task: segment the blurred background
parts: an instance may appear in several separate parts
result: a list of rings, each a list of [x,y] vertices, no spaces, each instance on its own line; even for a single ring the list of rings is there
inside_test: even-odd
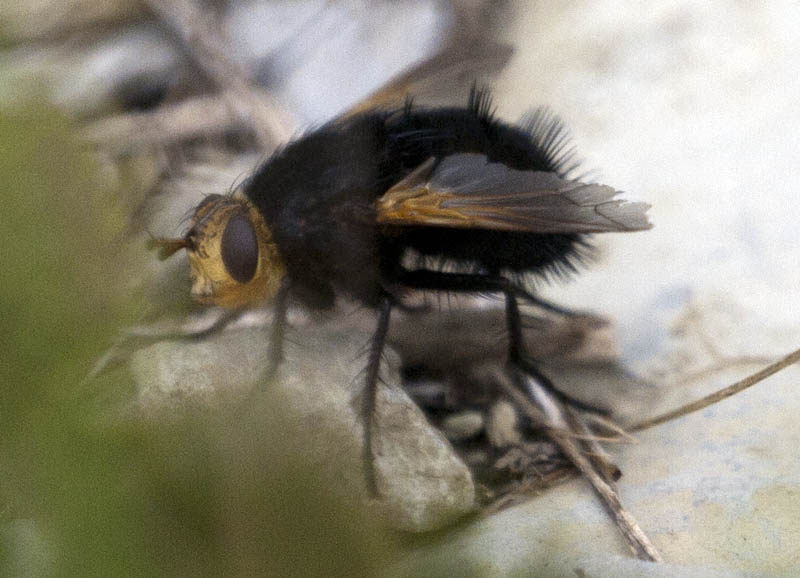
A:
[[[796,367],[718,408],[641,435],[639,445],[616,450],[624,499],[671,565],[660,570],[635,562],[580,479],[519,506],[444,533],[409,539],[362,507],[352,453],[342,450],[325,463],[330,447],[353,448],[350,416],[330,428],[314,389],[276,389],[243,419],[228,420],[213,408],[221,384],[250,385],[262,364],[263,339],[257,319],[237,335],[208,344],[147,345],[94,379],[85,378],[125,327],[170,320],[172,326],[208,317],[189,302],[185,260],[158,262],[143,249],[149,235],[177,236],[187,212],[206,194],[228,191],[283,142],[358,106],[402,103],[409,91],[420,104],[464,104],[471,84],[491,86],[499,116],[513,122],[535,106],[546,105],[566,121],[590,177],[652,204],[650,232],[599,238],[596,262],[574,279],[540,288],[556,302],[614,320],[613,352],[636,382],[600,395],[625,417],[654,413],[718,388],[795,348],[800,342],[800,238],[794,176],[800,157],[795,128],[800,125],[800,8],[794,3],[579,1],[557,3],[506,1],[132,1],[31,0],[0,3],[0,168],[6,194],[0,216],[2,345],[0,415],[0,576],[220,576],[459,575],[492,576],[609,575],[687,575],[708,576],[791,575],[796,564],[800,467],[793,453],[800,439]],[[403,529],[439,527],[473,508],[463,471],[446,486],[464,498],[425,498],[449,513],[434,523],[400,508]],[[352,365],[324,362],[325,380],[352,382]],[[317,338],[305,333],[298,356],[329,343],[338,326]],[[329,444],[300,458],[296,439]],[[311,383],[321,369],[311,367],[297,379]],[[581,378],[590,389],[600,377],[591,373]],[[309,434],[309,414],[324,425]],[[362,344],[350,339],[350,356]]]

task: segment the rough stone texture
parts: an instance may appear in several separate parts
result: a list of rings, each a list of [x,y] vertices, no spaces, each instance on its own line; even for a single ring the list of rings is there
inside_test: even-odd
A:
[[[364,347],[371,337],[371,330],[353,325],[352,320],[370,318],[369,311],[352,315],[293,325],[286,342],[286,359],[275,382],[269,385],[271,398],[286,404],[285,410],[299,426],[291,430],[302,433],[296,447],[307,456],[307,461],[339,483],[341,479],[353,489],[365,493],[362,463],[362,427],[359,411],[359,396],[363,385]],[[396,357],[389,354],[383,364],[377,406],[376,461],[380,499],[372,503],[397,529],[423,531],[437,529],[474,509],[475,491],[470,473],[441,434],[430,426],[422,413],[399,386]],[[264,368],[268,342],[266,332],[258,327],[231,330],[199,343],[170,341],[158,343],[137,352],[132,359],[132,368],[140,388],[139,399],[144,406],[153,407],[212,402],[235,403],[259,384],[260,375]]]
[[[519,52],[496,91],[500,112],[512,119],[535,104],[548,104],[567,121],[588,167],[601,169],[595,178],[652,204],[652,232],[597,238],[601,258],[571,283],[548,287],[549,297],[575,307],[589,307],[616,320],[627,363],[651,381],[649,386],[609,389],[606,398],[627,420],[654,414],[715,390],[758,369],[760,364],[729,363],[744,355],[774,359],[800,346],[800,266],[796,175],[800,160],[796,129],[800,122],[800,34],[800,10],[796,3],[650,2],[612,1],[520,4],[509,33]],[[624,474],[619,483],[623,500],[668,562],[661,566],[635,561],[586,483],[578,479],[451,535],[447,542],[420,549],[402,568],[408,575],[438,564],[442,575],[639,577],[648,576],[797,576],[800,535],[800,489],[798,368],[794,367],[717,406],[640,434],[637,445],[614,448],[613,455]],[[729,361],[727,371],[691,375]],[[587,389],[597,389],[590,373],[582,376]]]
[[[378,424],[379,436],[376,442],[379,489],[385,500],[380,506],[394,525],[402,529],[416,531],[434,530],[474,509],[475,490],[470,472],[455,454],[440,433],[431,429],[422,413],[399,387],[382,387],[378,401]]]
[[[186,402],[211,402],[232,392],[234,398],[258,384],[258,375],[265,369],[266,340],[264,331],[255,327],[225,333],[214,338],[197,342],[175,341],[161,341],[138,351],[132,356],[131,366],[139,388],[139,401],[144,407],[182,404]]]
[[[518,53],[494,92],[500,115],[513,120],[537,104],[549,105],[571,126],[578,149],[597,179],[653,204],[653,232],[597,238],[599,258],[571,284],[546,287],[551,299],[579,308],[591,308],[617,321],[624,354],[629,364],[650,380],[649,388],[633,380],[615,384],[591,367],[572,376],[628,421],[663,410],[727,384],[758,367],[742,364],[689,382],[688,374],[743,356],[775,357],[800,345],[798,291],[800,284],[800,231],[796,220],[800,81],[800,8],[793,2],[750,3],[669,1],[578,0],[567,3],[517,3],[517,14],[508,23],[508,36]],[[748,392],[701,413],[641,434],[638,445],[615,449],[614,456],[625,473],[620,483],[623,499],[669,563],[659,567],[634,560],[586,484],[576,479],[522,505],[481,520],[415,553],[399,567],[408,575],[432,574],[430,567],[442,569],[439,575],[528,576],[795,576],[800,538],[798,432],[797,368],[790,369]],[[351,405],[360,366],[355,352],[370,336],[367,328],[353,342],[331,330],[317,341],[317,325],[295,340],[279,384],[298,418],[312,423],[303,449],[322,466],[339,461],[351,484],[360,484],[360,428]],[[226,334],[206,344],[159,344],[139,353],[134,363],[144,399],[172,403],[199,389],[204,404],[220,385],[245,388],[255,380],[264,346],[254,334],[246,339]],[[317,90],[318,86],[350,86],[359,79],[335,77],[342,67],[327,64],[307,70],[330,72],[335,78],[311,76],[311,89],[303,92],[301,116],[316,119],[344,107],[335,90]],[[398,477],[381,472],[385,491],[391,497],[395,478],[415,491],[392,504],[413,500],[418,488],[412,474],[438,488],[437,466],[411,466],[397,453]],[[386,52],[382,35],[346,52],[359,66]],[[435,435],[427,446],[415,436],[417,455],[438,455],[444,446]],[[389,410],[387,433],[415,410]],[[467,495],[463,474],[455,474],[452,494]],[[179,220],[179,212],[153,231],[166,234]],[[405,520],[425,520],[420,511],[403,505]],[[350,355],[333,355],[341,340],[351,344]],[[432,492],[434,504],[446,504],[450,495]],[[382,388],[382,397],[401,398],[395,389]],[[390,452],[381,440],[381,469]],[[466,498],[450,514],[468,508]],[[343,432],[332,445],[330,432]]]

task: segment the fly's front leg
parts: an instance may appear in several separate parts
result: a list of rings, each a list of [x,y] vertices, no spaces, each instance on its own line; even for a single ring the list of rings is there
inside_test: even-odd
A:
[[[164,341],[199,341],[222,333],[224,329],[238,320],[245,312],[241,309],[226,310],[206,328],[199,330],[181,328],[164,330],[153,327],[143,326],[132,327],[124,330],[111,346],[95,364],[86,377],[87,382],[94,379],[123,362],[128,360],[135,351],[152,344]]]
[[[273,317],[270,329],[268,359],[268,364],[262,384],[269,384],[275,376],[284,356],[283,345],[285,337],[289,297],[289,283],[285,279],[278,291],[273,309]]]

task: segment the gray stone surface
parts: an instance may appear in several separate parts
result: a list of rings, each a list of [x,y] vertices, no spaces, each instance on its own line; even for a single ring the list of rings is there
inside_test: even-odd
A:
[[[800,34],[800,9],[793,3],[663,2],[604,1],[518,4],[507,33],[518,53],[494,89],[500,115],[513,120],[537,104],[547,104],[571,126],[578,149],[596,178],[652,205],[653,231],[597,238],[597,261],[572,282],[543,288],[552,299],[580,309],[591,309],[616,320],[624,359],[649,385],[634,379],[603,389],[609,378],[586,369],[578,376],[584,387],[613,407],[629,422],[701,396],[760,367],[740,362],[748,358],[772,359],[800,345],[800,310],[796,295],[800,282],[800,236],[797,220],[795,175],[800,159],[795,127],[800,125]],[[620,484],[623,499],[668,562],[660,567],[634,560],[587,484],[577,479],[513,508],[471,524],[412,553],[396,570],[421,575],[421,568],[441,568],[441,575],[525,576],[795,576],[798,563],[800,484],[797,372],[794,367],[746,393],[700,413],[640,434],[638,444],[611,449],[624,474]],[[323,365],[303,369],[287,391],[297,391],[297,410],[352,432],[352,447],[335,457],[349,461],[358,473],[358,430],[351,404],[353,389],[334,402],[319,394],[317,383],[353,383],[353,357],[317,355],[340,340],[327,335],[307,358]],[[447,489],[425,490],[439,485],[450,458],[444,458],[440,437],[414,438],[411,454],[440,456],[423,466],[396,458],[403,475],[395,480],[409,491],[388,508],[411,527],[427,527],[425,507],[408,506],[406,499],[433,500],[429,513],[445,506],[450,515],[468,509],[468,497],[448,505],[448,492],[469,494],[463,474],[456,473]],[[405,405],[390,413],[379,466],[386,467],[391,445],[408,437],[393,428],[416,411]],[[306,103],[307,110],[335,110],[339,103]],[[320,419],[326,402],[338,404],[328,418]],[[402,399],[396,389],[382,389],[387,398]],[[702,372],[716,366],[728,366],[726,372]]]
[[[663,2],[581,1],[565,3],[519,3],[520,13],[508,32],[519,52],[496,89],[500,111],[511,119],[535,104],[547,104],[564,117],[589,168],[600,168],[596,179],[627,191],[630,197],[653,203],[651,233],[600,238],[598,262],[568,285],[547,287],[550,297],[577,307],[590,307],[616,320],[625,358],[652,385],[608,396],[627,419],[654,414],[728,384],[761,367],[743,356],[772,360],[800,346],[800,267],[796,174],[800,156],[796,127],[800,125],[800,34],[800,10],[796,3]],[[634,560],[586,484],[579,479],[460,531],[410,557],[404,571],[443,563],[442,575],[519,576],[796,576],[800,565],[800,490],[798,369],[794,367],[717,406],[640,434],[636,445],[613,448],[613,456],[625,474],[619,483],[623,499],[668,563],[658,566]],[[702,372],[716,366],[728,366],[726,371]]]
[[[649,385],[633,379],[617,385],[590,368],[572,375],[625,420],[633,421],[703,395],[759,367],[746,359],[769,360],[800,346],[800,266],[796,175],[800,157],[796,126],[800,126],[800,7],[789,0],[758,3],[604,0],[517,4],[506,33],[518,52],[494,90],[500,116],[514,120],[535,105],[547,104],[572,127],[578,149],[597,179],[653,204],[651,232],[598,238],[598,260],[574,281],[542,288],[553,299],[580,309],[592,309],[615,320],[625,360]],[[576,479],[530,501],[450,533],[413,552],[395,569],[415,576],[439,567],[441,575],[520,576],[795,576],[800,562],[800,479],[797,368],[792,368],[747,392],[707,410],[641,434],[637,445],[613,448],[613,456],[624,472],[620,485],[623,499],[668,562],[660,567],[634,560],[587,485]],[[323,469],[345,473],[345,483],[361,487],[360,426],[353,406],[360,384],[356,376],[363,363],[357,354],[372,330],[299,323],[278,383],[292,414],[311,425],[298,446]],[[428,530],[472,508],[473,490],[467,472],[399,390],[387,366],[387,387],[381,387],[378,448],[381,486],[388,498],[387,513],[403,527]],[[267,342],[261,330],[243,327],[202,343],[161,342],[136,353],[132,362],[143,404],[228,403],[258,382]],[[361,79],[319,60],[328,45],[307,53],[303,70],[283,86],[288,100],[302,100],[297,118],[317,121],[341,109],[379,82],[372,68]],[[109,51],[145,38],[142,31],[85,53],[79,65],[60,60],[45,67],[66,70],[52,77],[53,93],[61,103],[104,103],[112,91],[92,88],[115,61]],[[430,5],[409,21],[421,35],[419,45],[405,52],[389,50],[390,70],[430,46],[439,28]],[[208,189],[198,186],[180,209],[164,216],[155,233],[170,234],[194,195],[226,189],[244,169],[236,168],[231,175],[208,175]],[[360,67],[388,45],[381,34],[370,33],[339,51]],[[156,51],[142,62],[156,70],[174,70],[173,53]],[[234,28],[247,17],[232,11],[226,24]],[[392,46],[411,37],[400,25]],[[141,62],[127,59],[131,76]],[[703,372],[723,365],[726,371]]]
[[[362,427],[359,402],[363,386],[364,348],[373,333],[368,327],[372,317],[369,312],[361,311],[345,317],[294,322],[285,344],[285,360],[275,381],[267,385],[269,400],[281,403],[290,420],[299,424],[292,431],[302,433],[296,444],[298,454],[334,483],[345,483],[350,489],[364,494],[364,475],[362,465]],[[397,358],[388,352],[382,368],[382,383],[378,390],[375,445],[379,500],[367,500],[398,529],[417,531],[437,529],[474,510],[475,491],[470,473],[441,434],[430,426],[422,413],[398,385]],[[163,341],[140,350],[132,357],[131,366],[138,386],[141,406],[151,409],[202,404],[235,404],[251,395],[253,405],[265,394],[250,393],[260,387],[268,346],[267,332],[258,326],[232,329],[202,342]]]

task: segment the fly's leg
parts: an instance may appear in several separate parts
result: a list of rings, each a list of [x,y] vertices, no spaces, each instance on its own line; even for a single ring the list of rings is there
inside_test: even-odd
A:
[[[507,329],[509,337],[509,362],[538,381],[562,402],[578,409],[595,413],[608,414],[606,410],[588,404],[569,395],[558,389],[551,380],[541,373],[530,358],[525,354],[522,330],[522,321],[517,300],[520,297],[540,305],[544,304],[531,294],[500,275],[491,275],[441,272],[421,269],[423,270],[404,271],[399,272],[399,283],[415,289],[448,291],[470,293],[485,293],[490,292],[501,293],[505,296]]]
[[[579,317],[586,314],[585,313],[557,305],[549,301],[534,295],[518,287],[519,291],[517,294],[528,302],[538,307],[543,310],[565,317]]]
[[[268,386],[273,382],[284,356],[283,344],[287,325],[287,317],[290,287],[288,281],[284,280],[279,289],[273,307],[273,318],[270,325],[267,358],[267,366],[258,384],[252,388],[237,405],[233,414],[238,417],[241,413],[251,411],[254,398],[266,391]]]
[[[242,317],[244,310],[240,309],[225,310],[209,327],[198,331],[181,334],[175,334],[164,339],[200,341],[206,338],[220,334],[230,325]]]
[[[522,322],[516,294],[510,289],[505,291],[507,329],[509,336],[509,361],[513,364],[532,377],[562,402],[577,409],[602,414],[608,414],[607,410],[588,404],[569,395],[557,388],[553,382],[539,370],[530,358],[525,355],[522,331]],[[511,289],[517,286],[500,277]]]
[[[268,364],[262,384],[269,384],[275,376],[284,356],[283,345],[285,337],[287,322],[287,317],[289,298],[289,283],[285,280],[279,288],[273,308],[273,318],[271,323],[269,339]]]
[[[376,330],[372,338],[370,345],[368,363],[366,369],[366,380],[362,398],[362,415],[364,431],[363,460],[367,490],[370,496],[375,498],[378,494],[375,461],[373,446],[373,436],[375,428],[375,418],[376,398],[381,358],[385,345],[389,326],[392,303],[389,297],[385,297],[380,301]]]
[[[114,344],[97,360],[85,379],[89,381],[99,376],[127,360],[135,351],[152,344],[164,341],[198,341],[221,333],[227,327],[238,320],[243,315],[244,311],[240,309],[226,310],[206,328],[199,330],[164,330],[146,326],[140,326],[128,328],[116,339]]]

